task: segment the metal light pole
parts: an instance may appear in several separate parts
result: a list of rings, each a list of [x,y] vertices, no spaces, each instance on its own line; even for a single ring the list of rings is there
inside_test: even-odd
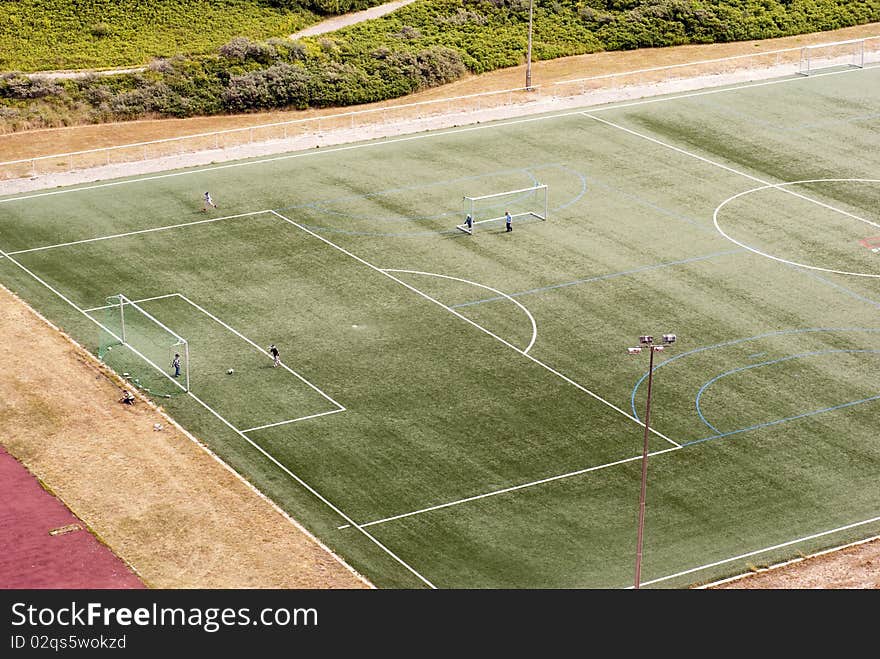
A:
[[[533,6],[534,0],[530,0],[529,11],[528,37],[527,58],[526,77],[525,86],[526,90],[532,89],[531,80],[532,44],[533,14]]]
[[[645,347],[649,353],[649,365],[646,408],[644,423],[644,432],[639,510],[637,538],[637,545],[634,588],[639,590],[641,569],[646,497],[648,451],[649,443],[649,429],[652,389],[654,353],[663,351],[666,345],[676,342],[676,334],[663,334],[662,339],[662,344],[655,344],[653,336],[645,335],[639,337],[640,347],[627,348],[630,355],[640,354]]]

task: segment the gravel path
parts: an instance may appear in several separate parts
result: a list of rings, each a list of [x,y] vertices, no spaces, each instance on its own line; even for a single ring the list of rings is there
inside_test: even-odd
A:
[[[307,36],[312,36],[329,32],[360,22],[383,16],[411,3],[416,0],[397,0],[360,11],[354,12],[326,20],[293,34],[288,38],[295,39]]]

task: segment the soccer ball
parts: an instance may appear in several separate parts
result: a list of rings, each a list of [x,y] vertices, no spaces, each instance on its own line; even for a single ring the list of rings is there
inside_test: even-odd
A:
[[[230,368],[227,370],[227,374],[231,374],[230,375],[234,373],[234,369]]]

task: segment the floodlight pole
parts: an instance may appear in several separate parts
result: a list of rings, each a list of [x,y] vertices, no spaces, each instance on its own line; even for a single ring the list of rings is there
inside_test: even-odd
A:
[[[532,74],[531,70],[532,52],[532,42],[533,20],[533,6],[534,0],[530,0],[529,11],[528,36],[527,57],[526,78],[525,83],[525,87],[528,92],[532,87],[531,82]]]
[[[639,590],[642,557],[644,524],[645,518],[647,471],[649,440],[649,428],[652,387],[654,350],[652,345],[649,351],[650,355],[645,418],[640,492],[638,518],[637,545],[634,588]]]
[[[652,390],[654,353],[664,350],[665,345],[655,345],[651,335],[640,336],[640,344],[649,350],[649,364],[646,409],[645,413],[641,479],[639,505],[634,589],[640,589],[646,501],[647,469],[649,449],[649,430]],[[675,334],[664,334],[663,339],[663,344],[670,344],[675,342],[676,338]],[[637,354],[641,352],[641,348],[629,348],[629,354]]]

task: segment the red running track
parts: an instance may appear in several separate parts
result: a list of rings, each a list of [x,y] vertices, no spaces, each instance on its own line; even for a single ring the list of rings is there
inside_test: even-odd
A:
[[[0,589],[137,589],[146,587],[124,562],[94,536],[78,518],[58,499],[43,489],[35,477],[0,446]],[[77,524],[80,529],[54,534],[49,531],[72,527]]]

